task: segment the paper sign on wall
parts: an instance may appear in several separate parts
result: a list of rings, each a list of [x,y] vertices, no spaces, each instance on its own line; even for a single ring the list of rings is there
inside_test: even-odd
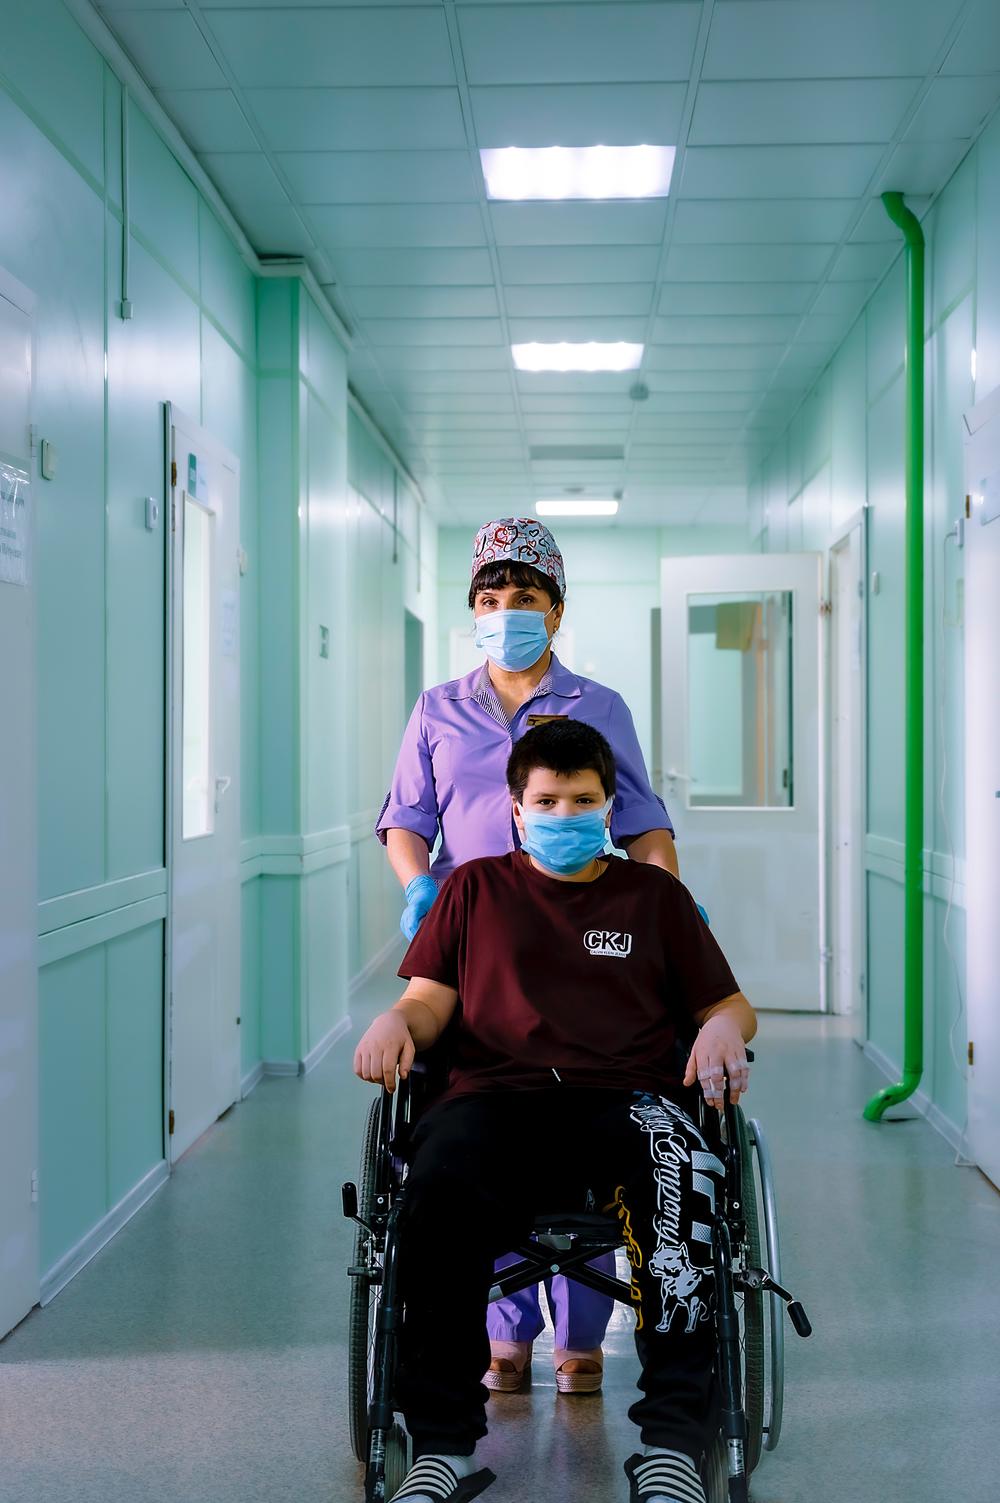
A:
[[[23,586],[29,584],[30,516],[30,487],[27,473],[0,461],[0,582]]]

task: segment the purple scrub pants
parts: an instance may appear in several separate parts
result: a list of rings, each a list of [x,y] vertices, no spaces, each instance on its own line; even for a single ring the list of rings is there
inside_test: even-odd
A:
[[[547,1300],[555,1331],[555,1349],[588,1351],[601,1346],[614,1305],[611,1298],[585,1287],[562,1275],[557,1275],[545,1281]],[[491,1340],[533,1342],[545,1327],[537,1284],[488,1306],[487,1329]],[[615,1272],[615,1257],[612,1252],[593,1260],[591,1266],[612,1276]],[[519,1260],[518,1255],[510,1254],[498,1260],[495,1266],[500,1269]]]

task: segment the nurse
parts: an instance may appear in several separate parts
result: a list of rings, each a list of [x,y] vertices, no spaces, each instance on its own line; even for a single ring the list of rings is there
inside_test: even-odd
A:
[[[663,802],[652,791],[628,707],[616,691],[571,673],[557,660],[551,645],[564,613],[565,579],[562,557],[549,530],[534,518],[503,518],[482,526],[474,542],[469,605],[474,613],[476,641],[488,661],[467,675],[422,693],[405,731],[392,782],[376,830],[407,899],[400,926],[409,940],[436,899],[440,883],[455,867],[471,859],[502,854],[520,848],[504,771],[513,745],[530,727],[551,719],[578,718],[603,732],[616,755],[617,789],[611,820],[611,839],[632,859],[658,865],[678,874],[672,827]],[[558,1392],[597,1392],[604,1376],[602,1344],[613,1301],[558,1275],[547,1287],[555,1328],[554,1362]],[[483,1382],[497,1391],[517,1391],[531,1362],[532,1343],[544,1326],[537,1287],[490,1305],[488,1320],[492,1360]],[[594,1266],[613,1273],[614,1257],[609,1253]],[[431,867],[430,855],[440,834],[440,844]]]

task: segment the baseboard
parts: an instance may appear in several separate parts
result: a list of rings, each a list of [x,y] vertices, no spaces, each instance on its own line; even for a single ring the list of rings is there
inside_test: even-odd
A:
[[[272,1077],[298,1076],[301,1072],[299,1060],[265,1060],[260,1063],[263,1076]]]
[[[68,1252],[42,1277],[39,1304],[45,1306],[75,1277],[138,1211],[169,1178],[169,1168],[165,1159],[156,1165]]]
[[[241,1078],[241,1085],[240,1100],[246,1099],[255,1087],[263,1077],[265,1072],[265,1066],[263,1060],[258,1060],[254,1066]]]
[[[394,934],[351,980],[348,989],[348,995],[353,996],[380,968],[390,957],[396,951],[402,951],[404,942],[402,934]]]
[[[947,1117],[923,1089],[918,1089],[907,1100],[915,1109],[935,1130],[939,1132],[957,1153],[961,1150],[963,1135],[962,1130]],[[863,1055],[893,1083],[901,1079],[901,1070],[883,1051],[869,1041],[862,1045]]]
[[[341,1018],[299,1063],[299,1072],[303,1075],[307,1074],[316,1067],[334,1045],[346,1034],[350,1032],[352,1027],[352,1021],[349,1014]]]

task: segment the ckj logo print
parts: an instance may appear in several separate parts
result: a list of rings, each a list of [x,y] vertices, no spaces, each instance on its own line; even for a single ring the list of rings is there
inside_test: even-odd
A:
[[[591,955],[624,958],[630,954],[632,946],[632,934],[623,932],[594,929],[587,932],[584,937],[585,946]]]

